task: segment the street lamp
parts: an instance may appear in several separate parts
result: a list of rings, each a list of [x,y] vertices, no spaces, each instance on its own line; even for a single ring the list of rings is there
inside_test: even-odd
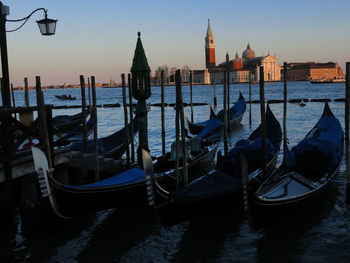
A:
[[[138,122],[139,142],[139,146],[137,150],[138,162],[141,166],[142,162],[142,149],[149,151],[148,146],[147,118],[147,113],[146,100],[151,96],[150,77],[150,70],[140,36],[140,32],[138,32],[138,37],[131,69],[132,77],[132,95],[138,102],[136,109],[136,113]]]
[[[43,8],[39,8],[34,10],[27,16],[21,19],[11,20],[6,18],[7,15],[9,15],[9,7],[3,5],[0,0],[0,46],[1,52],[2,74],[2,83],[1,87],[2,97],[2,102],[3,106],[11,107],[9,76],[8,62],[7,47],[6,32],[12,32],[16,31],[22,27],[35,12],[42,10],[44,13],[45,18],[41,20],[37,21],[40,31],[42,35],[55,35],[56,24],[57,20],[47,18],[47,10]],[[6,31],[6,25],[5,27],[6,22],[23,22],[17,29]]]

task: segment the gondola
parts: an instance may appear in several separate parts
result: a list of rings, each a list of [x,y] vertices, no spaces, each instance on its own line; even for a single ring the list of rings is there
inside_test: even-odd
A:
[[[187,119],[188,128],[191,133],[197,135],[202,138],[205,138],[214,133],[222,128],[223,124],[224,117],[224,113],[222,109],[216,116],[211,109],[210,119],[203,122],[197,123],[193,123]],[[242,121],[243,116],[246,109],[246,102],[241,92],[240,91],[239,97],[235,104],[230,108],[229,113],[229,127],[232,128]]]
[[[62,100],[76,100],[76,97],[72,97],[69,93],[69,95],[64,94],[62,95],[55,95],[56,98]]]
[[[321,117],[316,124],[303,139],[294,147],[290,151],[285,144],[283,163],[255,192],[251,192],[251,198],[252,210],[258,217],[261,213],[275,215],[282,211],[296,211],[292,208],[310,207],[313,201],[320,202],[321,197],[329,187],[339,171],[343,155],[343,131],[340,122],[333,114],[327,102]]]
[[[218,144],[211,144],[207,145],[201,138],[195,137],[186,141],[187,155],[188,170],[188,174],[193,177],[199,174],[207,172],[210,168],[211,164],[214,160],[218,146]],[[176,154],[175,141],[171,147],[172,150],[163,156],[158,157],[154,165],[154,169],[155,173],[165,172],[176,168]],[[182,167],[183,158],[180,158],[180,167]],[[180,172],[182,173],[182,169]]]
[[[100,156],[102,156],[116,159],[120,159],[125,152],[128,146],[126,142],[125,135],[126,131],[125,127],[120,130],[106,137],[100,138],[98,140],[98,152]],[[83,151],[83,142],[75,142],[67,146],[70,150],[75,151]],[[95,152],[94,140],[88,140],[88,152],[91,153]],[[138,125],[137,116],[135,116],[133,123],[133,134],[136,135],[138,130]],[[131,135],[131,126],[129,122],[128,127],[130,137]]]
[[[67,145],[74,142],[82,142],[83,140],[83,126],[81,123],[80,126],[65,134],[57,138],[54,138],[53,146],[58,147],[66,146]],[[91,117],[86,123],[86,127],[87,137],[88,137],[92,134],[94,121],[93,115],[91,115]]]
[[[59,134],[63,134],[68,133],[77,128],[81,126],[82,120],[82,112],[72,115],[60,115],[53,118],[52,119],[53,126],[54,130],[54,133]],[[86,119],[89,116],[90,112],[90,108],[89,108],[85,111],[85,115]]]
[[[228,209],[237,203],[242,203],[242,186],[240,156],[244,155],[248,163],[249,183],[257,188],[273,171],[275,168],[280,148],[282,136],[281,128],[279,123],[273,114],[269,106],[267,106],[266,115],[266,122],[268,158],[266,166],[264,166],[261,156],[262,146],[262,138],[261,140],[262,125],[252,132],[248,139],[238,141],[233,149],[231,149],[228,155],[221,157],[219,151],[216,169],[211,171],[179,190],[174,191],[170,191],[163,186],[156,177],[152,177],[153,179],[150,184],[153,189],[151,198],[155,200],[156,211],[161,222],[166,225],[171,225],[182,221],[202,213],[207,213],[213,209]]]
[[[146,180],[144,171],[138,168],[132,168],[99,181],[76,185],[62,182],[49,170],[47,160],[45,154],[38,148],[32,147],[33,156],[36,172],[37,170],[40,185],[43,195],[50,203],[53,210],[57,216],[65,218],[82,216],[94,212],[110,208],[135,207],[136,205],[145,206],[147,203]],[[158,180],[164,183],[173,180],[163,174],[159,174]]]

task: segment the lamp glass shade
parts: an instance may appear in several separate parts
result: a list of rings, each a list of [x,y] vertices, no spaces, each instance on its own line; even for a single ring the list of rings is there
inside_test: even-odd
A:
[[[36,21],[39,27],[40,31],[42,35],[54,35],[55,33],[57,20],[55,20],[46,18],[38,21]]]

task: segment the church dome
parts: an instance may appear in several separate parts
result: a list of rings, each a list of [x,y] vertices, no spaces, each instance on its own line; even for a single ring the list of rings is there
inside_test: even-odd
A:
[[[243,51],[242,56],[244,59],[248,59],[255,58],[255,53],[250,47],[249,42],[246,49],[246,50]]]

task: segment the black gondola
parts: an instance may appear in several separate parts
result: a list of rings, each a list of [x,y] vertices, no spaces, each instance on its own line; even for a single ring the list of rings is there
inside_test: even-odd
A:
[[[53,118],[52,117],[52,121],[54,129],[54,133],[59,134],[64,134],[68,133],[77,128],[81,126],[82,120],[82,112],[72,115],[60,115]],[[85,111],[85,115],[86,119],[89,116],[90,112],[90,108],[89,108]]]
[[[109,208],[122,207],[129,207],[132,205],[146,205],[147,201],[146,182],[144,171],[138,168],[132,168],[120,173],[99,181],[80,185],[75,185],[64,183],[55,178],[52,172],[49,172],[47,161],[44,153],[38,148],[32,147],[35,168],[39,175],[39,181],[44,193],[51,193],[43,195],[49,198],[52,207],[56,214],[62,217],[71,216],[79,216]],[[211,162],[215,156],[216,146],[192,164],[189,164],[189,169],[203,165],[202,161],[208,161],[211,157]],[[167,185],[171,185],[174,180],[167,175],[160,174],[158,180]],[[190,173],[189,180],[193,180]]]
[[[210,119],[203,122],[193,123],[187,119],[188,128],[191,133],[200,137],[205,138],[219,130],[223,125],[224,113],[222,109],[216,116],[212,109],[213,108],[209,108],[211,109],[210,115]],[[240,91],[239,97],[235,104],[230,108],[229,112],[230,116],[230,120],[228,126],[231,128],[235,126],[240,123],[243,117],[244,113],[246,109],[246,102],[241,92]]]
[[[250,135],[248,139],[239,141],[226,157],[218,157],[217,168],[208,173],[177,191],[167,191],[155,176],[152,181],[154,198],[156,201],[156,210],[162,223],[167,225],[177,223],[199,213],[208,212],[208,210],[221,208],[230,209],[237,201],[242,203],[242,183],[240,161],[240,155],[243,154],[247,160],[249,169],[249,183],[257,187],[266,177],[272,173],[275,167],[280,149],[281,140],[282,136],[280,124],[273,114],[269,106],[267,106],[266,115],[266,124],[268,153],[268,162],[265,167],[262,162],[261,153],[262,149],[261,144],[262,143],[261,134],[262,124]]]
[[[126,131],[125,127],[120,130],[106,137],[98,139],[98,152],[100,156],[108,157],[116,159],[120,159],[123,154],[125,153],[129,143],[126,143],[125,136]],[[67,146],[70,150],[75,151],[83,151],[83,142],[77,142],[71,144]],[[95,152],[94,140],[88,140],[88,152]],[[137,133],[138,129],[138,125],[137,116],[135,116],[133,123],[133,129],[134,137]],[[128,126],[129,136],[131,136],[131,126],[129,122]]]
[[[69,144],[75,142],[82,142],[83,140],[83,126],[81,123],[80,126],[76,128],[64,135],[57,138],[54,138],[53,146],[59,147],[68,145]],[[86,123],[86,127],[87,137],[88,137],[92,134],[94,121],[93,115],[91,115],[91,117]]]
[[[322,193],[326,192],[339,170],[343,155],[343,131],[340,122],[333,114],[329,107],[328,103],[326,103],[321,117],[316,124],[303,139],[294,147],[289,151],[285,144],[283,164],[254,192],[251,192],[251,196],[252,212],[259,216],[262,212],[266,214],[277,215],[273,212],[284,210],[293,211],[293,208],[307,207],[307,204],[315,200],[319,201]]]

